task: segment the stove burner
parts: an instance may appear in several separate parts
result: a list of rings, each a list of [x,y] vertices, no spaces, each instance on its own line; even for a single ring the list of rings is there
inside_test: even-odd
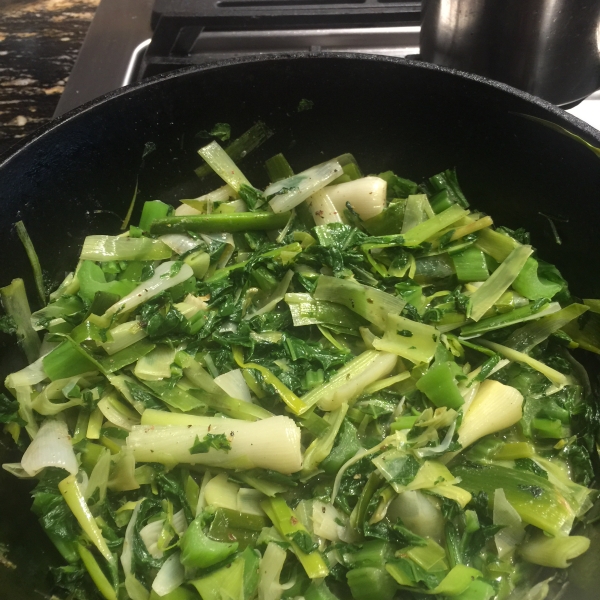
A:
[[[381,41],[375,42],[375,36],[387,36],[386,40],[390,46],[398,46],[397,29],[419,23],[421,2],[412,0],[330,0],[323,2],[308,0],[225,0],[188,2],[190,0],[156,0],[152,14],[153,37],[145,52],[137,73],[138,79],[187,65],[209,62],[223,58],[264,52],[333,49],[337,50],[354,47],[381,46]]]
[[[359,28],[321,29],[293,29],[254,31],[205,31],[197,38],[188,55],[184,56],[148,57],[148,51],[153,39],[144,40],[133,51],[121,85],[126,85],[152,75],[190,65],[207,63],[225,59],[276,52],[358,52],[403,57],[417,54],[420,28],[415,26]]]
[[[320,52],[341,51],[370,53],[402,57],[419,54],[419,23],[421,1],[415,0],[328,0],[321,2],[310,0],[101,0],[76,63],[55,113],[56,117],[101,95],[152,75],[186,66],[224,59],[265,53],[293,51]],[[568,111],[600,129],[600,91]]]

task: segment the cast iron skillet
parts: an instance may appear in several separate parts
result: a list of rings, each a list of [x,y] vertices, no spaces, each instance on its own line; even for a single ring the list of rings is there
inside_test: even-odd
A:
[[[183,197],[195,197],[218,185],[217,179],[198,181],[192,170],[201,162],[195,151],[203,142],[196,134],[218,122],[230,122],[235,136],[261,118],[276,132],[271,139],[240,164],[244,171],[258,188],[267,184],[263,160],[282,150],[296,171],[345,152],[353,153],[366,174],[389,169],[417,181],[455,165],[465,193],[474,206],[491,213],[498,224],[528,228],[541,255],[558,266],[581,297],[600,297],[600,160],[581,144],[518,114],[523,113],[554,121],[600,147],[600,133],[548,103],[498,83],[424,64],[398,59],[350,54],[322,56],[290,55],[228,62],[168,74],[105,96],[49,124],[0,163],[0,284],[5,285],[14,277],[25,276],[31,302],[36,304],[29,264],[11,225],[18,219],[24,220],[50,281],[58,281],[75,265],[83,237],[95,233],[116,233],[127,210],[139,177],[138,210],[144,200],[155,199],[171,202]],[[49,594],[48,566],[60,561],[30,511],[29,485],[0,471],[0,542],[6,549],[0,555],[0,597],[6,600],[38,599]],[[0,376],[25,365],[9,338],[0,338]],[[557,223],[562,245],[555,244],[548,222],[539,212],[569,221]],[[7,439],[0,443],[0,462],[19,460]],[[304,98],[314,101],[314,109],[298,113],[298,102]],[[142,152],[149,141],[157,148],[142,161]]]

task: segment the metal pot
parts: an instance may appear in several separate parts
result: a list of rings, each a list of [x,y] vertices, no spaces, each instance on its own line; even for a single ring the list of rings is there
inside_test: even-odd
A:
[[[23,219],[49,278],[58,281],[76,264],[85,235],[118,232],[137,184],[139,191],[132,223],[137,222],[143,201],[159,198],[166,202],[199,195],[219,186],[217,178],[200,181],[192,170],[199,165],[197,132],[211,127],[216,122],[230,122],[233,132],[242,132],[262,118],[276,133],[239,165],[255,185],[263,187],[268,183],[263,161],[282,150],[298,172],[325,158],[352,151],[366,174],[389,169],[417,181],[454,165],[465,193],[477,208],[492,213],[497,224],[528,229],[542,257],[556,264],[581,297],[600,297],[600,239],[597,234],[600,217],[600,170],[597,156],[581,143],[520,115],[527,114],[555,122],[600,147],[600,133],[549,103],[498,83],[418,62],[383,57],[346,54],[313,56],[296,54],[234,61],[166,74],[103,97],[50,123],[0,161],[0,283],[5,286],[13,277],[24,277],[32,303],[36,303],[29,262],[12,224]],[[0,599],[5,600],[50,599],[51,589],[48,567],[62,562],[31,512],[30,484],[0,470]],[[0,379],[25,365],[11,338],[0,333]],[[19,454],[9,437],[0,435],[0,463],[19,461]],[[593,580],[571,592],[580,600],[597,598],[597,582]],[[548,221],[541,213],[562,217],[558,226],[563,245],[557,245]],[[312,110],[298,112],[298,102],[304,98],[314,101]],[[156,149],[141,162],[146,143],[155,143]],[[587,555],[598,563],[599,539]]]
[[[600,87],[600,61],[599,48],[600,0],[423,0],[421,38],[421,58],[425,61],[482,75],[511,85],[559,105],[571,104],[582,99]]]

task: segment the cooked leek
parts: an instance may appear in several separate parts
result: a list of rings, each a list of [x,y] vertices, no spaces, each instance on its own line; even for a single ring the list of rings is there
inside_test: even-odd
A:
[[[497,262],[502,263],[520,244],[511,237],[503,233],[489,229],[483,229],[478,233],[475,245],[496,260]]]
[[[453,468],[453,474],[461,480],[459,486],[473,493],[486,492],[491,503],[496,489],[502,488],[508,501],[517,511],[524,522],[535,526],[552,535],[563,535],[563,530],[572,526],[574,514],[562,494],[546,479],[532,473],[497,465],[479,465],[473,466],[459,465]]]
[[[70,475],[60,482],[58,486],[63,497],[83,530],[105,559],[110,562],[113,562],[113,557],[99,528],[90,511],[77,482],[75,475]]]
[[[512,287],[523,296],[531,300],[538,300],[544,298],[552,299],[562,288],[560,284],[551,282],[538,277],[537,273],[538,269],[538,262],[530,256],[527,260],[521,271],[514,281]]]
[[[266,188],[264,193],[274,213],[283,213],[290,210],[333,181],[342,174],[342,167],[336,160],[332,160],[285,179],[273,183]]]
[[[547,567],[551,567],[564,569],[570,566],[570,561],[576,558],[586,552],[590,545],[590,539],[583,536],[568,536],[548,537],[542,534],[538,534],[521,546],[519,551],[521,556],[529,562]]]
[[[470,301],[470,308],[469,317],[475,321],[479,321],[483,316],[498,300],[514,281],[525,264],[526,260],[531,254],[533,250],[530,246],[519,246],[508,255],[498,268],[472,295]]]
[[[407,199],[403,217],[401,234],[405,234],[434,215],[433,211],[430,206],[426,195],[422,194],[416,195],[409,195]]]
[[[80,257],[81,260],[89,260],[101,262],[105,262],[119,260],[125,261],[138,260],[161,260],[170,258],[172,253],[171,249],[161,241],[143,237],[138,238],[102,236],[95,235],[86,237]]]
[[[233,233],[247,231],[267,231],[281,228],[286,225],[290,217],[290,212],[282,212],[278,214],[267,212],[255,212],[251,213],[242,212],[238,213],[215,213],[203,215],[179,216],[167,217],[155,220],[151,227],[151,233],[161,235],[176,233],[194,232],[201,233],[213,233],[222,232]]]
[[[388,314],[400,315],[406,303],[399,298],[377,289],[351,281],[320,275],[314,294],[315,299],[341,304],[382,329],[386,328]]]
[[[26,356],[29,363],[33,363],[39,356],[41,343],[38,336],[31,323],[31,313],[25,289],[24,283],[22,279],[14,279],[9,286],[0,288],[0,299],[8,317],[13,320],[17,337],[19,344]]]
[[[318,551],[312,550],[307,552],[300,547],[298,539],[308,534],[305,528],[287,505],[283,499],[279,498],[264,500],[261,505],[271,520],[278,531],[284,538],[288,540],[298,559],[303,566],[309,578],[314,579],[328,576],[329,570],[326,563]]]
[[[538,371],[548,378],[554,385],[560,388],[564,387],[567,383],[567,377],[563,374],[526,354],[487,340],[479,339],[479,343],[484,346],[493,350],[499,354],[512,361],[522,363]]]
[[[261,145],[274,134],[263,121],[258,121],[240,136],[231,142],[225,150],[226,154],[234,161],[239,161]],[[195,169],[196,175],[201,178],[209,174],[211,171],[212,164],[205,164]]]
[[[327,382],[305,394],[301,399],[303,406],[302,413],[317,403],[322,410],[331,411],[339,408],[342,404],[351,400],[360,394],[368,385],[390,373],[396,364],[397,360],[396,356],[392,354],[371,350],[363,353],[343,367]]]
[[[427,240],[443,229],[467,215],[469,212],[454,204],[453,206],[412,228],[408,232],[403,234],[403,242],[405,246],[413,247],[418,245]]]
[[[381,213],[385,205],[387,185],[385,181],[378,177],[370,176],[335,185],[330,185],[312,194],[307,203],[314,213],[319,210],[323,210],[323,201],[329,201],[342,219],[348,203],[364,221]]]
[[[464,449],[486,435],[507,429],[519,421],[522,417],[523,395],[514,388],[493,380],[485,380],[481,384],[475,397],[463,418],[458,430],[459,442]]]
[[[254,422],[214,418],[209,426],[201,425],[133,426],[127,440],[127,446],[133,450],[136,461],[169,464],[181,463],[244,469],[259,468],[271,469],[283,473],[292,473],[300,470],[302,463],[300,448],[300,430],[289,417],[278,416]],[[208,434],[226,436],[230,449],[221,449],[209,448],[206,453],[190,453],[197,437],[201,442]]]
[[[588,307],[584,305],[573,303],[566,307],[555,312],[546,315],[538,314],[539,319],[520,328],[513,332],[507,341],[507,345],[512,348],[521,352],[527,352],[545,340],[552,334],[561,329],[566,325],[579,317],[587,311]]]
[[[461,339],[467,339],[481,335],[484,333],[519,323],[535,320],[540,319],[549,315],[559,312],[561,308],[559,303],[553,302],[540,306],[533,303],[527,305],[502,314],[482,319],[476,323],[469,323],[461,328]]]
[[[407,359],[416,364],[429,363],[433,357],[439,344],[440,332],[434,327],[413,321],[401,316],[388,314],[385,332],[382,338],[374,338],[373,347],[378,350],[395,354]]]
[[[128,311],[147,301],[158,294],[179,284],[193,276],[192,269],[186,263],[177,268],[177,272],[172,271],[177,263],[168,261],[161,264],[155,271],[153,277],[143,283],[108,309],[105,314],[108,316]]]
[[[46,305],[46,294],[41,266],[40,263],[39,258],[23,222],[24,221],[18,221],[15,226],[18,236],[24,247],[31,265],[38,295],[42,305]]]
[[[212,142],[198,151],[198,153],[215,172],[237,193],[242,185],[246,185],[250,186],[250,183],[231,158],[221,147],[217,142]]]

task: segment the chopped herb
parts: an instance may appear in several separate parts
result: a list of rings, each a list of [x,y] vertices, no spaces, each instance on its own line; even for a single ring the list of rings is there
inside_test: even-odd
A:
[[[263,194],[258,190],[246,184],[242,184],[238,192],[240,197],[247,205],[250,210],[254,210],[260,206],[265,203],[266,200]]]
[[[481,370],[479,374],[475,377],[475,381],[484,381],[490,374],[500,361],[502,356],[495,354],[487,359],[481,366]]]
[[[184,263],[183,261],[174,261],[168,273],[161,275],[162,279],[175,277],[180,271]]]
[[[231,126],[226,123],[216,123],[210,131],[205,130],[198,132],[197,137],[208,139],[211,138],[218,138],[221,142],[225,142],[229,140],[231,135]]]
[[[26,422],[18,415],[19,405],[18,401],[9,399],[5,394],[0,393],[0,423],[16,423],[19,425],[25,426]]]
[[[295,191],[299,189],[298,186],[291,186],[287,187],[282,187],[280,190],[266,197],[267,201],[269,201],[275,197],[279,195],[283,195],[288,193],[292,191]]]
[[[225,434],[213,434],[207,433],[201,442],[197,435],[193,445],[190,449],[190,454],[197,454],[208,453],[211,448],[228,452],[231,448],[231,444]]]
[[[0,332],[12,335],[16,333],[17,329],[16,328],[16,324],[13,318],[7,315],[0,316]],[[39,322],[43,325],[49,323],[50,319],[41,319]]]
[[[546,479],[548,479],[548,475],[547,471],[542,468],[535,462],[532,459],[526,458],[515,459],[515,468],[524,471],[529,471],[533,473]]]
[[[318,544],[314,541],[308,532],[304,531],[295,531],[294,533],[288,534],[288,538],[295,543],[302,552],[309,554],[314,551],[318,549]]]
[[[301,112],[305,111],[310,110],[314,107],[314,102],[311,100],[305,99],[301,99],[299,103],[297,108],[298,112]]]
[[[543,491],[541,487],[533,485],[518,484],[517,487],[521,490],[530,493],[534,498],[538,498],[543,495]]]

